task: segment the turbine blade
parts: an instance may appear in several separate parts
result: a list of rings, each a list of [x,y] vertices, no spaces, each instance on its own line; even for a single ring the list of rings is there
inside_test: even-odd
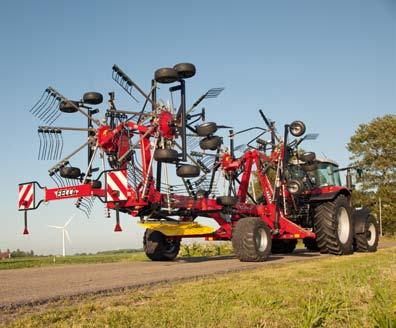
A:
[[[71,243],[70,236],[67,230],[65,228],[64,232],[65,230],[65,234],[67,239],[69,243]]]
[[[48,225],[48,227],[60,229],[64,228],[60,226]]]
[[[75,215],[72,215],[68,221],[64,224],[63,228],[64,228],[71,222]]]

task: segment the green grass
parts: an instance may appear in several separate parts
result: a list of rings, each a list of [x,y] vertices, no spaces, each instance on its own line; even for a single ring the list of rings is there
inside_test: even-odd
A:
[[[0,261],[0,270],[39,267],[59,265],[72,264],[95,263],[108,263],[112,262],[133,261],[141,261],[147,259],[143,252],[136,252],[132,253],[106,254],[84,255],[78,255],[61,257],[47,256],[40,256],[21,258],[13,258],[5,260]]]
[[[59,265],[76,264],[99,263],[124,262],[133,261],[144,261],[148,260],[144,252],[133,252],[124,250],[122,251],[115,251],[101,252],[97,254],[89,255],[76,255],[63,257],[45,256],[26,257],[20,258],[14,258],[0,261],[0,270],[50,266]],[[219,243],[215,242],[206,242],[204,243],[182,244],[179,256],[187,257],[198,256],[204,256],[227,255],[232,254],[232,247],[230,242],[223,242]]]
[[[366,254],[356,253],[350,256],[321,258],[317,260],[279,264],[273,263],[254,270],[213,276],[192,281],[159,285],[111,295],[93,296],[76,300],[61,301],[40,307],[25,307],[0,314],[10,327],[180,327],[360,327],[396,327],[396,248],[380,250],[376,253]]]

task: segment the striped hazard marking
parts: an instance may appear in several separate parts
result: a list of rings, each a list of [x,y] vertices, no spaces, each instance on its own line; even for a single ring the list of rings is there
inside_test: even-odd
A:
[[[111,171],[106,173],[106,198],[108,202],[114,202],[123,201],[127,200],[128,196],[128,192],[127,171],[125,170],[121,170],[117,171]]]
[[[34,183],[29,183],[27,184],[23,184],[19,185],[19,194],[18,209],[21,210],[29,209],[34,208]]]

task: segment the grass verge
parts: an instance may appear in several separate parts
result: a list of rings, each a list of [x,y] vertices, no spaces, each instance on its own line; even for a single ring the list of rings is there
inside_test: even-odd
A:
[[[380,250],[376,253],[337,257],[328,257],[316,260],[281,264],[269,264],[255,270],[219,275],[187,282],[177,282],[165,285],[156,285],[122,293],[84,298],[77,300],[67,300],[35,308],[28,307],[1,313],[0,317],[11,327],[188,327],[380,327],[396,327],[396,248]]]

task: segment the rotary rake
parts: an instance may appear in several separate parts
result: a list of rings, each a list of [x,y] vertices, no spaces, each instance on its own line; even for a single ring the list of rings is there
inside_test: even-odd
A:
[[[108,106],[102,118],[98,119],[99,109],[95,107],[103,102],[102,94],[88,91],[79,101],[68,99],[52,87],[48,87],[30,112],[46,125],[39,126],[39,160],[57,160],[48,171],[56,186],[52,188],[43,187],[36,181],[19,184],[19,210],[24,212],[25,223],[24,234],[28,234],[27,223],[27,212],[38,208],[42,202],[76,198],[75,205],[89,217],[96,197],[105,205],[106,216],[110,217],[110,210],[114,211],[116,220],[114,231],[122,231],[119,212],[140,218],[140,224],[146,228],[143,243],[146,254],[151,260],[171,260],[177,256],[182,238],[204,237],[208,240],[232,240],[236,256],[243,261],[261,261],[266,259],[270,252],[284,252],[293,250],[298,239],[303,239],[312,249],[319,248],[324,252],[348,253],[349,239],[344,246],[332,251],[333,239],[321,244],[316,230],[315,211],[323,202],[350,196],[350,189],[342,187],[325,188],[316,184],[311,171],[316,169],[317,160],[312,153],[299,156],[298,146],[303,140],[317,137],[312,135],[301,137],[305,132],[305,125],[299,120],[285,126],[283,136],[278,134],[274,124],[259,110],[265,127],[258,126],[236,132],[230,127],[206,121],[205,109],[197,110],[203,100],[218,97],[224,88],[211,88],[187,108],[186,93],[186,80],[195,76],[195,65],[182,63],[170,68],[156,69],[148,94],[117,65],[112,67],[112,79],[141,107],[136,112],[117,108],[114,91],[109,93]],[[85,142],[63,158],[64,147],[62,134],[66,131],[78,131],[87,133]],[[52,125],[62,114],[78,113],[87,119],[87,127],[65,127]],[[235,136],[257,130],[257,135],[244,146],[234,147]],[[160,84],[169,84],[170,101],[166,103],[156,98]],[[83,149],[87,149],[87,161],[84,170],[72,164]],[[195,222],[200,216],[214,219],[219,226],[216,230]],[[216,134],[222,129],[228,129],[229,147],[224,147],[224,138]],[[38,189],[43,190],[44,198],[38,199]],[[242,157],[235,156],[237,149],[242,150]],[[295,177],[296,167],[304,170]],[[269,141],[260,138],[269,133]],[[290,134],[296,138],[288,142]]]

